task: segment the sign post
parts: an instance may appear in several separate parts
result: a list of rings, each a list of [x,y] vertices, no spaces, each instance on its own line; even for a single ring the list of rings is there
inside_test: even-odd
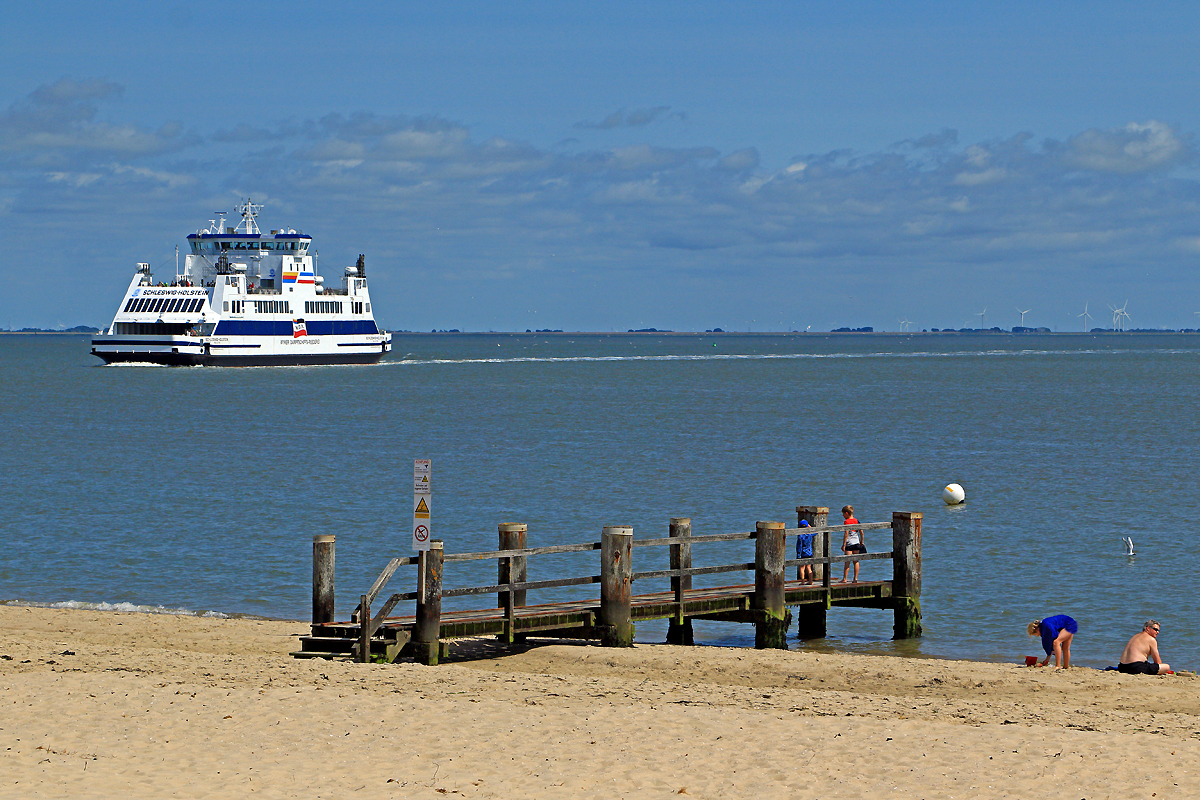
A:
[[[431,527],[431,461],[427,459],[419,459],[414,461],[413,506],[413,526],[412,545],[413,549],[422,552],[430,549]]]

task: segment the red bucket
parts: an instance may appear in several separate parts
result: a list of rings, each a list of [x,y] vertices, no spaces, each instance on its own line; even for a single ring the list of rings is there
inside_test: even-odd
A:
[[[1038,656],[1025,656],[1025,666],[1036,666],[1038,663]]]

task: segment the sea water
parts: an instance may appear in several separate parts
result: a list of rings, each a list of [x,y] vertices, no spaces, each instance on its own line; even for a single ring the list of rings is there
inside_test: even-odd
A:
[[[1014,335],[618,334],[396,335],[395,352],[377,366],[224,369],[102,365],[89,354],[86,337],[0,335],[0,495],[3,499],[0,601],[306,619],[311,609],[312,535],[337,534],[337,613],[344,618],[391,556],[411,554],[412,461],[427,457],[433,464],[433,535],[452,553],[495,549],[499,522],[528,522],[530,546],[597,541],[604,525],[632,524],[637,538],[664,537],[671,516],[690,516],[695,534],[753,531],[757,519],[795,523],[796,505],[828,505],[833,523],[849,502],[862,522],[887,521],[897,511],[923,511],[923,638],[892,643],[890,612],[835,608],[829,612],[829,639],[791,646],[1014,662],[1041,650],[1023,631],[1033,618],[1066,612],[1081,623],[1072,653],[1078,665],[1108,666],[1147,617],[1160,620],[1163,657],[1178,668],[1200,667],[1196,590],[1200,493],[1193,470],[1199,462],[1200,336],[1181,334]],[[533,558],[530,580],[596,573],[593,553]],[[699,643],[750,646],[751,625],[696,622]],[[446,587],[492,583],[494,561],[447,564]],[[697,565],[752,560],[752,542],[695,548]],[[664,569],[665,548],[637,548],[634,569]],[[595,595],[598,587],[530,593],[529,602]],[[965,487],[967,503],[948,508],[940,494],[950,481]],[[639,641],[663,641],[663,623],[639,624]],[[868,550],[890,550],[889,532],[867,532]],[[888,563],[865,562],[863,579],[889,577]],[[388,590],[410,591],[413,570],[405,567]],[[484,598],[447,600],[448,608],[495,603]],[[635,593],[665,588],[665,581],[638,581]],[[751,582],[749,573],[696,582]],[[1121,536],[1133,537],[1137,555],[1126,557]]]

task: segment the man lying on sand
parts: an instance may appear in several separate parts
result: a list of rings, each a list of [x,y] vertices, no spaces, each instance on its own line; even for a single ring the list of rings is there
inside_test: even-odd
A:
[[[1160,630],[1160,624],[1154,620],[1148,620],[1144,624],[1142,631],[1131,638],[1125,647],[1118,666],[1118,671],[1123,673],[1156,675],[1169,671],[1171,666],[1162,662],[1159,652],[1157,640]]]

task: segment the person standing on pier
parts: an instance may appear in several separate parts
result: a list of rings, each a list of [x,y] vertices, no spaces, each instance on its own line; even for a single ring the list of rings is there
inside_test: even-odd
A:
[[[1070,648],[1074,634],[1078,632],[1078,624],[1072,617],[1060,614],[1041,620],[1035,620],[1027,626],[1027,631],[1030,636],[1040,635],[1043,648],[1047,655],[1040,665],[1046,667],[1053,653],[1057,670],[1070,668]]]
[[[809,532],[800,531],[796,538],[796,559],[809,559],[814,557],[813,544],[815,534],[807,520],[802,519],[798,522],[800,528],[809,530]],[[812,584],[814,580],[814,570],[811,564],[799,565],[797,579],[807,584]]]
[[[845,555],[866,553],[864,532],[860,529],[847,529],[844,533],[842,550]],[[856,525],[860,522],[853,516],[854,510],[853,505],[845,505],[842,510],[845,525]],[[854,578],[852,582],[857,583],[859,576],[859,561],[855,560],[851,562],[845,562],[842,583],[846,582],[851,563],[853,563]]]

